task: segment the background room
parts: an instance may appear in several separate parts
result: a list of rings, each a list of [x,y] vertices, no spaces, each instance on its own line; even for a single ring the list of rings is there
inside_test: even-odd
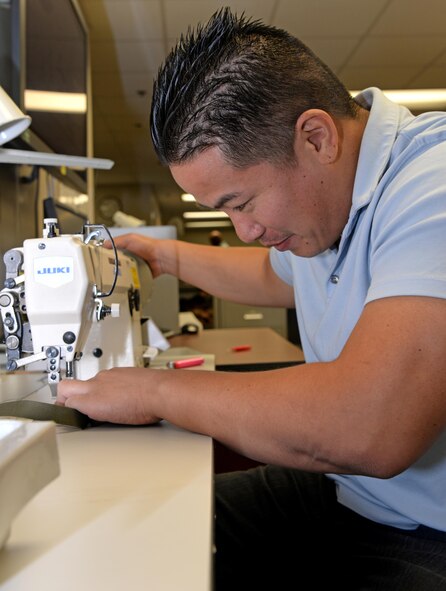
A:
[[[441,94],[446,76],[446,4],[440,0],[428,0],[421,6],[418,0],[317,0],[214,1],[209,0],[0,0],[0,84],[19,106],[32,117],[31,127],[12,147],[110,159],[115,163],[111,170],[76,171],[63,167],[41,168],[3,164],[0,169],[0,251],[19,245],[25,238],[40,235],[44,201],[49,197],[55,202],[63,231],[72,232],[86,219],[118,228],[124,226],[169,227],[166,235],[197,243],[209,243],[212,230],[219,230],[225,243],[230,246],[241,245],[227,216],[197,210],[192,196],[183,195],[166,168],[160,165],[152,149],[148,125],[152,81],[163,59],[189,25],[205,22],[214,11],[226,5],[297,35],[328,63],[352,91],[374,85],[387,90],[409,91],[409,95],[393,97],[416,111],[446,108],[446,93]],[[242,326],[269,326],[294,342],[298,342],[293,313],[286,310],[254,309],[215,300],[187,284],[169,285],[168,289],[178,290],[179,307],[182,311],[193,310],[206,328]],[[57,112],[47,103],[34,103],[40,90],[84,97],[83,107],[74,112],[56,99]],[[414,95],[414,90],[437,90],[431,97]],[[163,318],[164,328],[172,328],[168,319]]]

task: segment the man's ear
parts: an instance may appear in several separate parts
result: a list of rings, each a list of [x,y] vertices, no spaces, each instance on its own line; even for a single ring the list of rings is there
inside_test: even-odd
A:
[[[325,111],[318,109],[310,109],[302,113],[296,122],[295,127],[295,151],[297,156],[305,154],[315,156],[321,164],[328,164],[336,161],[339,153],[339,134],[335,123],[332,117]]]

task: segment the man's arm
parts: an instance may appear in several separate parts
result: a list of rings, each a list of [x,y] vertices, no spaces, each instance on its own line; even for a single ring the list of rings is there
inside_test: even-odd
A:
[[[201,245],[174,240],[158,240],[135,234],[127,234],[114,238],[117,248],[128,250],[141,257],[149,264],[155,277],[164,273],[170,274],[211,294],[234,302],[255,305],[286,307],[294,307],[293,289],[281,280],[272,269],[269,258],[269,249],[260,247],[242,247],[218,248],[213,246]]]
[[[446,426],[446,374],[444,367],[446,356],[446,300],[422,297],[394,297],[374,301],[367,306],[339,358],[329,363],[315,363],[266,372],[231,373],[176,370],[113,369],[85,382],[64,380],[59,387],[59,401],[99,420],[135,423],[148,423],[164,419],[192,431],[209,435],[245,455],[263,461],[322,472],[362,474],[386,478],[405,470],[426,451]]]

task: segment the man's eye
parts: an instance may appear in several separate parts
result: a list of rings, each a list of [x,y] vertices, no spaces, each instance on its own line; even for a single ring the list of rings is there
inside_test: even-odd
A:
[[[247,203],[248,202],[246,202],[242,204],[234,207],[233,208],[234,211],[241,212],[243,211]]]

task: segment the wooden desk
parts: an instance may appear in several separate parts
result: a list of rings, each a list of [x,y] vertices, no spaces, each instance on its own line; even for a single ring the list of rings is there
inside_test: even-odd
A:
[[[213,525],[212,476],[212,443],[209,438],[184,431],[166,423],[156,426],[132,427],[104,426],[58,433],[61,475],[33,498],[12,523],[11,535],[0,555],[0,590],[7,591],[21,589],[41,591],[121,591],[126,588],[132,591],[154,590],[209,591],[211,587],[212,529]]]
[[[196,335],[181,335],[173,337],[169,340],[172,347],[188,347],[203,353],[215,354],[215,369],[247,370],[252,369],[269,369],[304,363],[304,357],[301,349],[288,341],[270,328],[258,327],[260,328],[241,328],[213,329],[205,330]],[[239,345],[251,345],[250,351],[233,352],[232,347]]]

